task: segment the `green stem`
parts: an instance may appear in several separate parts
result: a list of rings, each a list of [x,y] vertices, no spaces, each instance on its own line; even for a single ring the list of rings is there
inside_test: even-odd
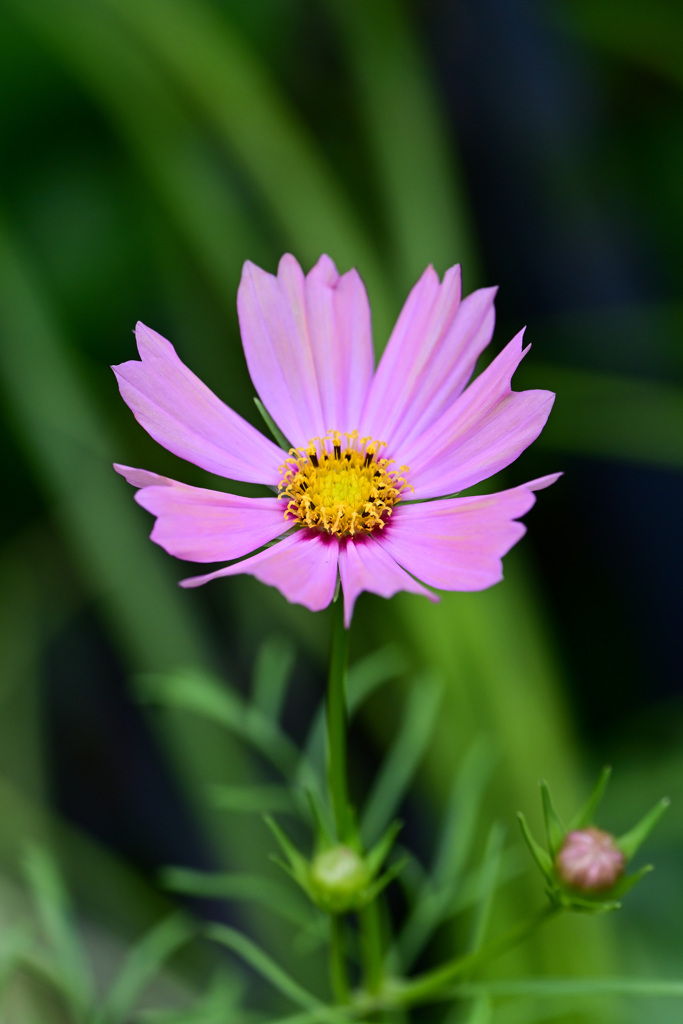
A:
[[[326,711],[327,715],[327,774],[329,790],[338,838],[341,843],[347,841],[351,832],[351,817],[348,798],[346,774],[346,675],[348,658],[349,634],[344,625],[342,599],[332,605],[333,620],[331,650]]]
[[[339,1005],[347,1005],[350,1001],[350,992],[345,949],[345,918],[341,915],[330,915],[330,973],[331,985],[335,1003]]]
[[[522,921],[478,950],[456,959],[406,982],[395,992],[394,997],[399,1005],[407,1006],[427,1002],[433,997],[439,998],[448,984],[463,974],[467,974],[521,942],[537,929],[540,925],[557,914],[560,908],[549,904],[530,918]]]
[[[364,985],[368,994],[373,996],[378,994],[381,990],[383,981],[383,954],[379,903],[378,905],[377,898],[361,910],[359,916],[361,952],[364,972]]]

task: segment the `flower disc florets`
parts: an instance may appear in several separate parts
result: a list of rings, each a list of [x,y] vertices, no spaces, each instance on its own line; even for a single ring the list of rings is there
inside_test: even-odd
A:
[[[323,531],[340,537],[372,532],[383,528],[395,504],[410,486],[402,474],[408,472],[408,466],[403,466],[397,471],[390,468],[394,460],[376,457],[379,450],[387,444],[367,437],[359,438],[357,430],[346,434],[332,429],[322,438],[313,438],[305,448],[290,449],[291,456],[280,469],[282,476],[279,486],[279,497],[289,499],[285,511],[285,518],[294,520],[303,526]]]

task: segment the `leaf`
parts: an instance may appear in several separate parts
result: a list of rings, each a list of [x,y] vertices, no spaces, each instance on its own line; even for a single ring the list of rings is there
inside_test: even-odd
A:
[[[500,825],[494,824],[490,830],[484,854],[481,871],[479,899],[475,912],[469,951],[474,953],[483,945],[490,921],[500,870],[503,845],[504,831]]]
[[[296,891],[264,876],[239,873],[205,873],[185,868],[167,867],[161,871],[161,880],[164,887],[173,891],[198,897],[223,899],[234,901],[252,901],[264,906],[282,917],[303,927],[309,927],[313,916],[310,904],[299,898]]]
[[[283,638],[272,636],[264,642],[257,653],[252,676],[252,704],[268,718],[274,721],[279,720],[295,661],[295,650],[292,644]]]
[[[207,937],[227,947],[237,954],[270,984],[293,1002],[307,1009],[323,1009],[324,1005],[318,998],[301,986],[252,941],[238,931],[221,924],[212,924],[207,927],[206,932]]]
[[[425,674],[415,679],[410,691],[400,727],[386,755],[363,808],[360,829],[365,845],[369,845],[385,829],[396,812],[428,745],[437,716],[443,690],[441,680],[434,675]]]
[[[181,947],[196,935],[196,928],[184,914],[173,913],[144,935],[128,952],[122,966],[104,998],[99,1019],[102,1024],[125,1024],[142,992],[158,973],[166,961]]]
[[[55,959],[63,990],[74,1012],[81,1017],[92,1004],[94,989],[92,974],[71,916],[67,894],[54,860],[43,848],[31,844],[27,849],[25,856],[25,870],[29,886],[37,907],[40,918]]]
[[[141,681],[142,693],[150,700],[185,710],[209,719],[228,729],[255,748],[287,777],[292,772],[298,760],[298,749],[274,722],[256,707],[247,705],[243,699],[207,672],[194,668],[182,668],[164,675],[147,675]]]
[[[249,784],[245,785],[214,785],[210,787],[209,798],[215,807],[234,813],[256,814],[260,815],[277,812],[284,813],[296,813],[296,805],[293,793],[285,786],[262,784]]]

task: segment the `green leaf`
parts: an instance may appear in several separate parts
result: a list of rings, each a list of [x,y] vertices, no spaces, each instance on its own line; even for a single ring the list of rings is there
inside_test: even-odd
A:
[[[357,96],[357,113],[374,168],[377,195],[389,240],[389,252],[394,262],[393,271],[406,291],[431,262],[442,271],[454,262],[453,253],[465,262],[469,274],[475,275],[470,209],[459,174],[459,167],[446,142],[448,131],[431,76],[431,66],[420,44],[420,33],[414,11],[412,19],[405,5],[394,3],[368,3],[364,0],[327,0],[327,7],[334,13],[354,86],[352,97]]]
[[[438,926],[453,912],[456,893],[462,894],[465,888],[461,880],[476,834],[485,788],[490,778],[495,757],[489,744],[481,739],[470,746],[454,779],[442,824],[430,877],[425,877],[414,896],[412,909],[397,943],[399,961],[405,971],[410,967]],[[474,902],[477,895],[472,891],[468,902]],[[477,881],[476,892],[480,892]]]
[[[594,788],[585,805],[570,822],[569,831],[577,830],[587,828],[595,823],[595,815],[598,807],[602,800],[603,796],[611,775],[612,770],[610,766],[604,766]]]
[[[662,998],[683,998],[683,981],[676,979],[639,978],[631,977],[600,977],[578,978],[545,977],[541,978],[519,978],[507,980],[484,981],[459,985],[454,991],[463,996],[475,996],[485,993],[495,997],[575,997],[608,994]]]
[[[43,848],[32,845],[27,848],[24,865],[27,878],[45,932],[55,958],[63,989],[75,1013],[81,1018],[92,1004],[94,989],[92,974],[71,916],[67,894],[54,860]]]
[[[310,926],[313,915],[310,904],[299,898],[297,890],[280,884],[276,881],[263,876],[240,873],[205,873],[184,868],[168,867],[161,871],[161,880],[164,887],[173,891],[204,898],[214,898],[235,901],[253,901],[265,907],[284,918],[303,927]]]
[[[234,952],[275,988],[295,1003],[307,1009],[324,1009],[324,1004],[292,978],[264,952],[249,939],[236,930],[220,924],[212,924],[207,927],[206,934],[212,940],[225,946]]]
[[[471,938],[468,951],[473,952],[477,951],[484,943],[491,916],[501,865],[504,831],[500,825],[494,824],[490,830],[484,854],[481,872],[479,897],[474,919]]]
[[[298,749],[276,724],[256,707],[247,705],[243,699],[207,672],[192,668],[182,668],[164,675],[148,675],[141,679],[142,692],[148,699],[205,717],[225,727],[255,748],[287,777],[292,772],[298,760]]]
[[[293,793],[285,786],[262,784],[248,784],[246,785],[213,785],[209,791],[209,798],[212,804],[218,808],[235,813],[256,814],[262,815],[266,813],[278,812],[287,813],[296,813],[296,805]]]
[[[138,941],[128,952],[120,970],[104,998],[100,1018],[101,1024],[125,1024],[145,988],[154,978],[168,959],[180,948],[196,935],[196,928],[184,914],[174,913],[158,924]]]
[[[264,642],[257,653],[252,676],[252,703],[268,718],[277,722],[280,718],[283,704],[286,697],[288,685],[294,668],[296,653],[292,644],[284,638],[273,636]]]
[[[426,673],[415,679],[410,691],[400,727],[388,751],[363,808],[360,829],[365,845],[369,845],[386,827],[397,811],[403,797],[410,784],[429,743],[437,717],[443,691],[443,684],[437,676]]]

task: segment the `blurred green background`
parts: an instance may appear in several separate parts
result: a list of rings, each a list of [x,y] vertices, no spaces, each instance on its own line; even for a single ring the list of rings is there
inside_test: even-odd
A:
[[[400,650],[382,657],[392,685],[370,700],[353,732],[358,802],[397,729],[412,670],[427,670],[443,684],[442,706],[404,812],[408,841],[425,861],[454,777],[478,742],[495,753],[482,800],[482,834],[496,817],[516,844],[515,810],[537,816],[537,779],[547,776],[568,814],[605,761],[616,769],[602,824],[619,831],[666,792],[675,804],[647,848],[658,869],[633,893],[618,921],[565,921],[500,967],[503,973],[680,975],[680,895],[683,878],[681,655],[683,468],[683,11],[675,0],[406,0],[1,0],[0,383],[5,487],[0,582],[0,854],[7,887],[7,919],[21,906],[18,866],[28,837],[55,848],[104,974],[120,948],[171,904],[157,877],[162,864],[251,869],[273,847],[258,816],[206,809],[207,784],[270,778],[245,744],[182,709],[148,707],[146,675],[186,666],[217,672],[239,693],[247,692],[255,656],[294,665],[283,716],[289,734],[301,742],[322,691],[329,625],[246,577],[183,593],[175,585],[188,571],[147,541],[151,523],[110,465],[115,460],[210,486],[226,486],[161,450],[137,425],[119,397],[109,365],[134,357],[132,327],[139,318],[172,340],[185,362],[235,409],[258,424],[239,339],[234,297],[245,258],[273,272],[283,251],[294,252],[306,270],[326,251],[342,270],[357,266],[369,291],[378,354],[410,286],[427,265],[463,264],[465,290],[498,283],[496,351],[526,322],[533,347],[514,385],[556,389],[558,400],[544,435],[496,485],[564,469],[565,475],[528,517],[529,536],[506,560],[506,583],[481,595],[447,595],[436,609],[414,597],[359,600],[352,650],[357,660],[400,637]],[[494,1020],[680,1021],[680,1001],[627,1002],[537,1006],[533,1018],[501,1005]],[[291,951],[288,928],[253,907],[212,904],[205,912],[240,925],[312,979],[318,969]],[[501,893],[500,920],[542,900],[541,884],[525,867]],[[187,977],[202,978],[202,964],[186,967]]]

